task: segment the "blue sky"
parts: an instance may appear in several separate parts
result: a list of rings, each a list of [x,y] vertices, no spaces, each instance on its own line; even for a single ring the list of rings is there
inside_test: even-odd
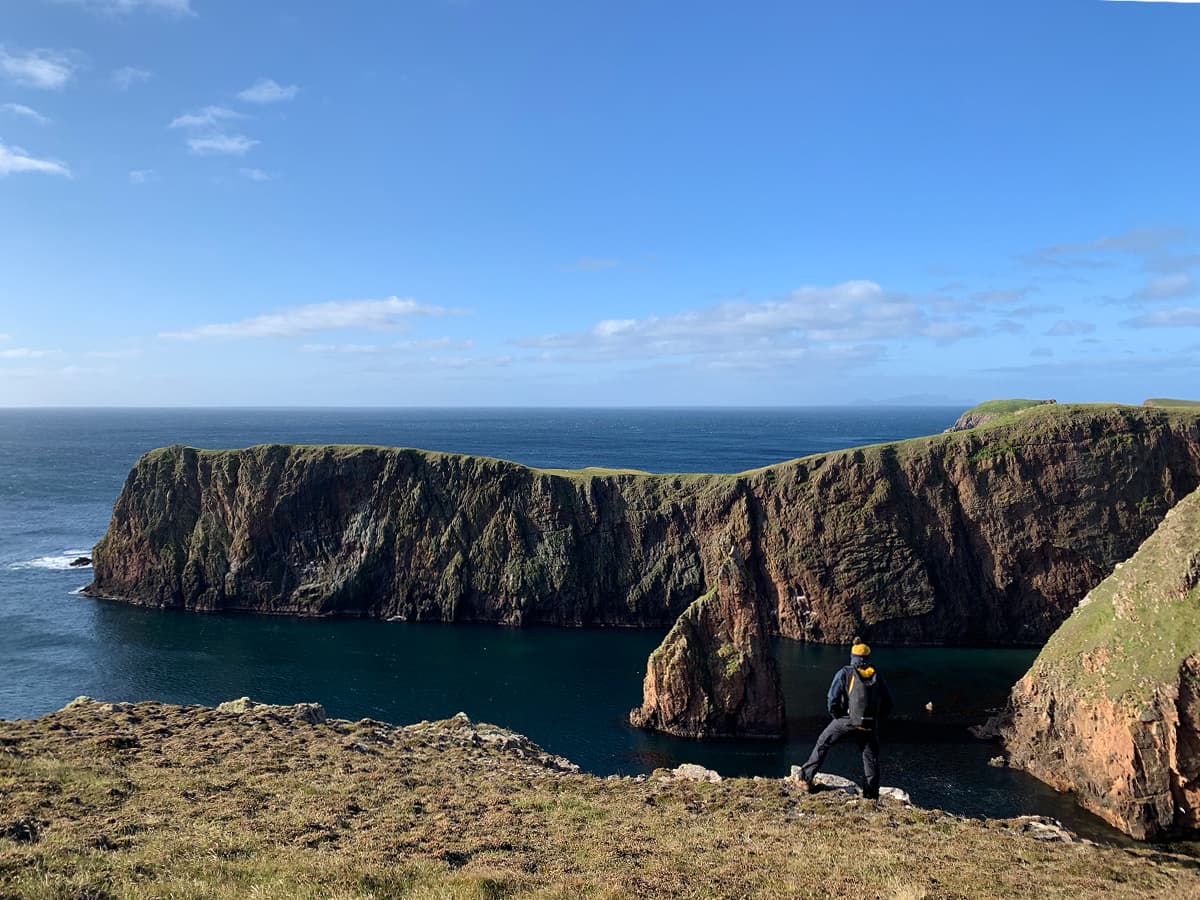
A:
[[[212,0],[5,0],[0,25],[0,405],[776,405],[872,402],[972,402],[1002,395],[1138,402],[1149,396],[1200,397],[1200,116],[1200,4],[1100,0],[715,3],[710,2],[430,0],[349,3]]]

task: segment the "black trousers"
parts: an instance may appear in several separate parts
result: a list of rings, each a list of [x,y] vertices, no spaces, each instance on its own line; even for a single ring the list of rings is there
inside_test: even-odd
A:
[[[822,732],[808,759],[801,768],[803,780],[811,783],[821,767],[830,748],[839,741],[849,736],[855,739],[861,751],[864,773],[863,796],[869,799],[877,799],[879,794],[879,752],[880,746],[877,730],[864,730],[851,725],[849,717],[841,717],[833,720]]]

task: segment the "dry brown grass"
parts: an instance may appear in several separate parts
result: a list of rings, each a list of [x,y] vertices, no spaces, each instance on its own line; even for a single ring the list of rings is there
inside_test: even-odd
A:
[[[556,761],[524,742],[488,737],[493,729],[456,720],[399,728],[372,721],[307,724],[281,709],[259,708],[241,714],[147,703],[114,706],[82,702],[32,722],[0,722],[0,896],[97,898],[202,897],[304,898],[347,897],[474,898],[763,897],[1198,896],[1200,877],[1191,859],[1170,854],[1034,841],[1011,822],[964,820],[935,811],[850,800],[835,794],[803,795],[782,781],[737,779],[713,785],[656,778],[608,780],[557,771]]]

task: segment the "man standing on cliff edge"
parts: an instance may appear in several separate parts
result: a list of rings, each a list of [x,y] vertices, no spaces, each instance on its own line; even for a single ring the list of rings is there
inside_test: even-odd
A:
[[[835,674],[827,696],[827,708],[834,720],[823,730],[810,756],[801,768],[801,786],[811,793],[817,789],[814,780],[831,746],[847,736],[854,737],[862,753],[864,773],[863,798],[877,799],[879,795],[879,722],[890,714],[893,703],[892,695],[884,679],[870,663],[870,647],[856,639],[851,649],[851,662]]]

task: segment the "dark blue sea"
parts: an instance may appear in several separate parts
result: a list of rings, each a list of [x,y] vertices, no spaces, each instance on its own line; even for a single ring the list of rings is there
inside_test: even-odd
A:
[[[209,704],[244,695],[268,702],[319,701],[337,718],[370,717],[400,723],[451,716],[457,711],[516,730],[597,774],[646,772],[689,760],[731,775],[781,776],[803,760],[825,721],[823,695],[846,649],[777,642],[792,735],[786,743],[692,742],[638,732],[624,724],[625,713],[639,702],[646,659],[663,631],[523,629],[476,626],[287,619],[145,610],[78,596],[91,572],[67,567],[102,537],[124,478],[139,454],[173,442],[208,448],[233,448],[268,442],[396,445],[491,456],[540,467],[626,467],[655,472],[735,472],[817,452],[934,433],[946,428],[962,410],[940,408],[661,409],[472,409],[0,410],[0,718],[31,717],[56,709],[81,693],[112,701],[144,699]],[[1034,658],[1029,650],[880,648],[875,654],[897,697],[899,711],[884,737],[884,783],[905,787],[917,803],[967,815],[1050,814],[1089,836],[1112,840],[1117,834],[1070,802],[1022,773],[987,766],[996,748],[970,740],[965,726],[984,720]],[[861,769],[853,751],[841,749],[832,756],[827,770],[855,778]]]

